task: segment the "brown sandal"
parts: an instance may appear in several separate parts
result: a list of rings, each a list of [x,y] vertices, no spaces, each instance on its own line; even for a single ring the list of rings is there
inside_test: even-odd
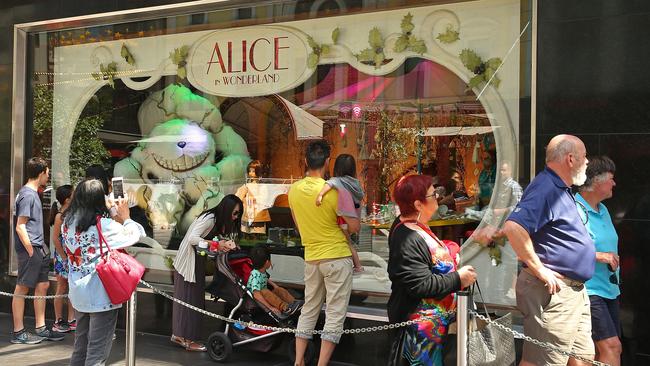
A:
[[[187,342],[184,338],[173,335],[171,335],[170,341],[182,347],[186,348],[187,346]]]
[[[188,340],[186,340],[186,344],[185,348],[187,351],[200,352],[205,352],[208,350],[207,349],[205,345],[201,343]]]

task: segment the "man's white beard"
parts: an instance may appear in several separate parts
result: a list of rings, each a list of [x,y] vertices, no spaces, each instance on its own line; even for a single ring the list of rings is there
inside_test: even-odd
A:
[[[586,173],[587,166],[586,164],[579,168],[579,170],[572,175],[573,184],[577,186],[581,186],[586,182],[587,178]]]

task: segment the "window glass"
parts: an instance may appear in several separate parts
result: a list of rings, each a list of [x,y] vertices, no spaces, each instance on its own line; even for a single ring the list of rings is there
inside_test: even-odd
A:
[[[147,279],[156,282],[171,282],[171,263],[189,226],[200,213],[218,204],[225,194],[237,194],[244,203],[241,248],[267,242],[274,249],[274,280],[299,287],[303,282],[301,242],[288,206],[287,193],[290,185],[305,175],[304,149],[313,139],[324,139],[332,146],[330,175],[337,155],[349,154],[356,160],[356,175],[365,194],[358,207],[363,225],[359,234],[352,237],[365,271],[353,279],[358,301],[384,301],[389,293],[387,232],[399,211],[391,201],[391,191],[401,175],[422,173],[437,176],[436,191],[440,207],[429,224],[441,238],[463,242],[463,261],[481,267],[494,290],[488,302],[513,303],[509,297],[517,259],[501,237],[478,246],[477,234],[497,230],[518,199],[518,126],[528,112],[519,109],[520,100],[528,96],[530,26],[526,11],[519,1],[499,0],[410,7],[397,6],[361,13],[361,4],[354,1],[290,2],[223,10],[135,22],[30,34],[30,79],[26,154],[43,156],[52,161],[52,189],[82,180],[87,166],[98,165],[111,177],[123,177],[132,217],[144,226],[149,236],[129,251],[148,267]]]

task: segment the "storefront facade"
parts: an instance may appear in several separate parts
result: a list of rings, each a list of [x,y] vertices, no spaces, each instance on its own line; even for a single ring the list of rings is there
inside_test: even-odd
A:
[[[542,88],[540,57],[537,15],[542,4],[508,0],[486,0],[462,2],[368,2],[364,1],[270,2],[217,1],[207,4],[184,4],[18,26],[15,31],[11,139],[6,172],[12,180],[6,184],[8,207],[22,183],[22,166],[28,156],[45,156],[51,163],[51,188],[79,182],[87,165],[100,164],[110,175],[124,177],[125,189],[132,198],[132,213],[137,213],[151,238],[129,251],[149,268],[145,280],[169,286],[172,274],[169,264],[187,227],[200,212],[217,204],[225,194],[238,194],[245,203],[243,247],[267,241],[274,249],[274,280],[301,289],[303,264],[299,240],[285,200],[289,185],[304,174],[303,149],[313,139],[326,139],[332,148],[332,158],[345,153],[356,158],[356,173],[366,194],[361,206],[363,227],[356,244],[366,271],[353,281],[353,303],[361,309],[383,309],[391,287],[386,272],[386,230],[395,214],[388,192],[400,175],[415,172],[440,176],[440,193],[453,198],[431,223],[444,238],[463,242],[462,260],[477,267],[488,302],[505,308],[514,305],[513,283],[517,260],[509,246],[496,243],[491,250],[475,242],[471,233],[501,224],[513,202],[501,183],[509,176],[523,184],[542,166],[543,146],[548,139],[547,112],[542,112],[536,95]],[[16,273],[10,250],[6,251],[7,274]],[[7,243],[12,243],[10,219],[6,214]],[[586,139],[589,151],[608,152]],[[43,205],[48,207],[53,193],[45,192]],[[574,132],[565,123],[559,132]],[[260,162],[252,175],[250,162]]]

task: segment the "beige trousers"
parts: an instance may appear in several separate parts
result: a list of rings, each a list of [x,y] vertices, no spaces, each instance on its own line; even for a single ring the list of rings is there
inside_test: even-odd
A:
[[[314,262],[306,262],[304,271],[305,283],[305,303],[298,321],[296,337],[311,339],[312,335],[305,333],[300,333],[300,330],[310,331],[314,329],[324,301],[326,302],[325,320],[324,331],[331,333],[322,334],[321,339],[335,343],[339,342],[346,314],[352,287],[352,272],[353,266],[351,257]]]

